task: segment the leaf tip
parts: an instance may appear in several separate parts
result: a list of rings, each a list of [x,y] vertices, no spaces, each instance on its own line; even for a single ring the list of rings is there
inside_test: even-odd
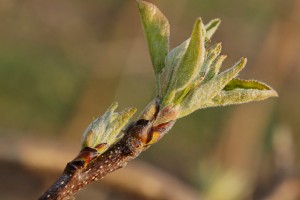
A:
[[[111,112],[115,111],[118,106],[118,102],[114,101],[109,108],[109,110],[113,111]]]
[[[201,33],[205,32],[205,27],[203,23],[203,21],[201,17],[198,17],[196,20],[194,27],[194,30],[197,30]]]
[[[128,112],[132,117],[133,113],[134,115],[137,110],[137,108],[133,107],[129,107],[131,108],[127,108],[126,111],[127,112]]]
[[[218,19],[214,19],[212,20],[207,24],[205,26],[207,34],[206,36],[209,40],[211,38],[214,33],[215,33],[221,22],[221,20],[217,18]]]
[[[237,64],[237,68],[240,70],[241,70],[246,66],[247,62],[247,58],[242,57]]]
[[[278,92],[271,88],[271,89],[270,93],[271,91],[270,97],[279,97],[279,96]]]
[[[219,55],[222,49],[222,43],[220,42],[221,43],[217,43],[216,48],[216,55]]]
[[[241,64],[242,62],[245,66],[247,62],[247,58],[242,57],[241,60]]]

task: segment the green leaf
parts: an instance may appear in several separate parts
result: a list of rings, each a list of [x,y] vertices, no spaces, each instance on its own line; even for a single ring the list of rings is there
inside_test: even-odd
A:
[[[265,90],[257,89],[236,89],[228,91],[221,91],[218,95],[214,97],[211,103],[207,104],[206,108],[207,107],[226,106],[228,105],[239,104],[250,102],[253,101],[258,101],[266,99],[270,97],[276,97],[278,96],[277,92],[272,89],[268,88],[270,89],[263,89]]]
[[[210,80],[204,84],[199,86],[186,97],[183,101],[181,105],[181,111],[179,115],[179,118],[183,117],[193,112],[198,109],[202,108],[206,106],[205,104],[209,102],[235,77],[236,77],[241,70],[245,67],[247,60],[243,58],[238,62],[231,68],[223,72],[214,78]]]
[[[200,69],[203,64],[205,53],[205,49],[204,45],[205,39],[205,29],[201,19],[200,18],[196,20],[194,27],[188,47],[181,61],[181,62],[175,70],[175,73],[173,77],[173,82],[171,79],[172,88],[178,90],[182,89],[186,86],[197,76]]]
[[[253,101],[258,101],[263,100],[270,97],[274,97],[278,96],[277,92],[274,90],[269,86],[264,83],[254,80],[244,80],[236,78],[234,78],[228,83],[220,93],[213,98],[211,102],[210,102],[205,106],[208,107],[224,106],[228,105],[245,103]]]
[[[144,31],[148,42],[148,46],[150,53],[151,60],[154,68],[155,74],[158,75],[161,73],[165,65],[164,64],[165,58],[169,50],[169,43],[170,27],[169,23],[167,19],[159,9],[153,4],[138,0],[137,2]]]
[[[218,57],[211,65],[210,69],[208,71],[204,81],[203,81],[204,83],[210,80],[218,74],[222,65],[223,61],[225,60],[227,56],[226,55],[222,55]]]
[[[187,49],[190,42],[190,39],[187,39],[187,40],[175,48],[170,51],[166,57],[165,63],[167,68],[173,68],[177,66],[180,62]]]
[[[197,76],[201,66],[202,66],[204,60],[205,52],[204,42],[205,38],[205,31],[204,26],[200,18],[196,20],[196,21],[187,50],[185,52],[179,65],[175,68],[170,81],[170,86],[168,92],[167,90],[166,99],[169,99],[170,96],[174,96],[174,92],[181,91],[179,90],[184,90],[185,87],[191,83],[193,79]]]
[[[187,40],[169,52],[166,58],[165,64],[166,66],[166,70],[171,71],[173,71],[168,69],[173,69],[179,64],[182,59],[182,58],[188,47],[190,40],[191,39],[187,39]],[[217,29],[220,24],[221,21],[218,19],[213,19],[215,20],[211,20],[208,24],[205,25],[206,33],[206,37],[209,38],[210,38]],[[221,43],[219,47],[219,50],[221,50]],[[217,55],[219,54],[218,52]],[[169,72],[168,74],[170,74]]]
[[[206,36],[209,40],[211,38],[219,26],[221,22],[221,20],[219,19],[214,19],[209,22],[209,23],[205,25],[206,31]]]
[[[176,91],[169,91],[170,89],[171,83],[171,77],[175,77],[174,70],[174,69],[178,68],[178,65],[182,63],[181,62],[186,52],[190,42],[190,38],[169,52],[167,56],[166,57],[165,63],[166,67],[165,76],[165,81],[163,89],[162,96],[165,96],[167,92],[169,92],[167,98],[166,96],[163,102],[167,104],[169,104],[175,96]],[[219,19],[215,19],[210,21],[206,26],[205,24],[205,32],[209,31],[209,35],[205,34],[206,39],[210,39],[210,38],[217,29],[221,21]],[[201,68],[199,74],[198,73],[201,79],[202,74],[206,74],[207,71],[212,63],[209,61],[212,61],[216,58],[212,58],[213,55],[210,55],[210,59],[206,62],[204,66],[202,66],[203,62],[200,66]],[[212,50],[219,50],[219,52],[215,52],[218,56],[221,50],[221,46],[222,45],[218,44],[214,47],[219,47],[215,49]],[[197,79],[199,78],[195,76],[195,80],[199,82]],[[205,50],[205,46],[202,50],[204,53]],[[201,46],[202,48],[202,43]],[[207,53],[210,54],[209,52]]]
[[[177,68],[181,61],[188,47],[190,40],[191,39],[187,39],[187,40],[169,52],[167,56],[166,55],[165,64],[166,68],[165,69],[165,77],[164,86],[162,94],[163,97],[165,95],[170,86],[170,82],[171,78],[173,75],[174,69]]]
[[[220,53],[222,48],[221,43],[219,43],[211,47],[207,53],[207,55],[205,59],[204,63],[200,70],[199,77],[199,78],[204,79],[210,70],[212,64]]]

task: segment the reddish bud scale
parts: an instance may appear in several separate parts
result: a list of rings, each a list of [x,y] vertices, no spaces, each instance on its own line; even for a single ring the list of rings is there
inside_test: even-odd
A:
[[[84,163],[84,167],[85,166],[98,156],[98,153],[96,149],[88,147],[86,147],[82,149],[77,156],[71,163],[73,162],[77,162],[77,163],[81,162]]]
[[[159,141],[173,126],[175,122],[175,121],[176,120],[172,121],[155,126],[152,127],[148,135],[148,139],[146,144],[153,144]]]

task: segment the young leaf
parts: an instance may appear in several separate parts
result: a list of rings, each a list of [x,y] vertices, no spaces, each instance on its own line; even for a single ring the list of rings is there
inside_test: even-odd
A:
[[[233,89],[235,90],[225,91],[221,91],[218,95],[213,98],[211,103],[207,104],[206,108],[207,107],[226,106],[228,105],[239,104],[250,102],[253,101],[258,101],[266,99],[270,97],[275,97],[279,95],[272,89],[266,89],[262,90],[256,89]]]
[[[138,109],[134,108],[126,108],[121,112],[118,113],[114,113],[114,119],[112,119],[107,128],[107,132],[109,133],[105,139],[108,147],[110,146],[119,140],[123,135],[121,132],[121,131],[125,126],[136,111]]]
[[[211,65],[210,69],[208,71],[204,81],[203,81],[204,83],[210,80],[216,75],[218,74],[223,62],[226,58],[228,56],[224,55],[222,55],[218,57]]]
[[[190,40],[190,38],[169,52],[166,58],[165,64],[166,66],[166,68],[173,68],[177,66],[180,62],[185,52],[188,47]],[[215,20],[211,20],[208,24],[205,25],[206,33],[206,37],[210,39],[213,34],[217,29],[220,24],[221,21],[218,19],[213,19]]]
[[[206,107],[224,106],[228,105],[245,103],[247,102],[263,100],[270,97],[274,97],[278,96],[277,92],[267,85],[261,82],[253,80],[244,80],[236,78],[235,78],[230,81],[218,95],[213,98],[211,102]]]
[[[154,5],[150,3],[138,0],[137,2],[144,31],[148,42],[148,46],[150,53],[151,60],[154,68],[155,74],[158,75],[161,73],[165,65],[164,64],[165,58],[169,50],[169,43],[170,27],[169,23],[167,19],[159,9]]]
[[[204,79],[208,73],[210,69],[212,64],[220,53],[221,51],[221,43],[219,43],[215,45],[207,52],[207,55],[204,62],[203,67],[201,67],[199,75],[199,77],[197,77],[197,79],[202,78],[200,79]]]
[[[167,68],[175,68],[180,62],[187,49],[190,42],[190,39],[188,39],[181,44],[175,48],[170,51],[166,57],[165,63]]]
[[[129,120],[136,111],[136,108],[128,108],[123,111],[118,113],[114,112],[117,107],[117,103],[115,101],[102,116],[97,118],[88,126],[83,135],[82,142],[82,148],[87,147],[95,148],[98,144],[106,144],[104,148],[101,148],[101,152],[97,153],[102,153],[113,144],[119,140],[122,135],[120,132],[128,122]]]
[[[188,47],[190,42],[190,38],[169,52],[167,56],[165,61],[166,71],[165,73],[166,77],[162,94],[163,97],[170,88],[170,81],[172,76],[176,76],[173,73],[175,68],[178,68],[178,66],[181,62],[184,55]],[[206,33],[205,35],[206,39],[210,39],[210,38],[217,29],[220,24],[221,21],[219,19],[215,19],[210,21],[206,26],[205,24]],[[205,65],[201,71],[200,73],[202,74],[204,70],[208,69],[209,65]],[[174,91],[169,91],[169,96],[176,96],[174,95]],[[221,50],[221,46],[219,43],[219,51]],[[220,51],[215,54],[219,55]],[[167,99],[173,99],[169,97],[168,97]],[[207,32],[209,32],[209,35],[207,35]],[[166,101],[167,100],[163,101],[166,102]]]
[[[211,20],[208,24],[205,25],[206,31],[206,38],[210,39],[213,35],[219,26],[221,22],[221,20],[219,19],[215,19]]]
[[[196,21],[188,47],[179,65],[174,69],[174,73],[172,74],[172,78],[170,81],[171,87],[171,91],[182,90],[197,76],[201,66],[202,66],[204,60],[205,52],[204,42],[205,40],[205,29],[201,19],[200,18],[196,20]]]
[[[233,78],[237,76],[240,71],[245,67],[247,60],[244,57],[231,68],[223,72],[203,85],[201,85],[189,94],[183,101],[181,105],[181,111],[178,118],[184,117],[185,116],[193,112],[198,109],[203,108],[203,106],[217,95]]]
[[[162,96],[164,96],[168,90],[170,86],[170,82],[171,78],[173,75],[174,69],[177,68],[181,61],[183,56],[185,53],[190,41],[190,39],[187,39],[187,40],[169,52],[165,60],[165,76],[164,87],[162,92]]]
[[[113,102],[112,104],[102,116],[97,118],[93,120],[93,122],[89,124],[89,125],[84,132],[82,138],[82,148],[87,147],[94,147],[103,141],[106,136],[105,137],[105,132],[112,116],[114,112],[118,105],[118,103],[117,102]]]

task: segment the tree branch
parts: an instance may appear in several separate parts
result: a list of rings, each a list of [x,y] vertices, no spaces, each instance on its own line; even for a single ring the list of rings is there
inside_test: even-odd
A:
[[[114,171],[123,167],[131,160],[135,158],[143,151],[149,148],[150,144],[147,143],[152,139],[153,135],[158,133],[161,137],[168,132],[175,122],[173,121],[155,126],[153,126],[154,118],[150,121],[144,119],[140,119],[127,127],[124,131],[124,137],[101,155],[97,156],[97,152],[95,149],[87,147],[81,150],[81,151],[75,159],[67,164],[62,175],[58,179],[38,200],[56,200],[67,199],[72,196],[82,188],[92,182],[102,178]]]

